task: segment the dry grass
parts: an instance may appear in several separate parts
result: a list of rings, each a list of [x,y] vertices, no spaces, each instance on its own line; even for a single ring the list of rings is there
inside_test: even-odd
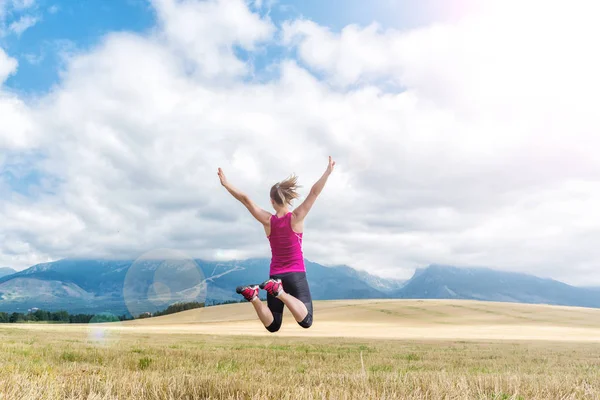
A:
[[[100,342],[93,340],[88,326],[0,326],[0,399],[600,399],[600,347],[598,343],[540,340],[536,341],[460,340],[400,340],[357,338],[289,337],[278,335],[250,336],[210,335],[185,333],[169,334],[169,323],[199,325],[188,319],[205,318],[219,310],[205,310],[205,314],[189,312],[161,320],[126,325],[126,329],[107,328],[108,339]],[[578,327],[593,328],[599,324],[594,310],[556,309],[470,303],[402,303],[405,307],[389,302],[348,303],[322,304],[320,316],[327,316],[328,309],[335,310],[323,324],[343,321],[366,311],[388,319],[388,327],[393,330],[399,326],[414,327],[417,319],[424,323],[421,329],[432,328],[427,324],[434,320],[436,329],[454,329],[455,325],[484,326],[486,317],[515,331],[514,318],[522,322],[521,330],[537,326],[551,329],[578,322]],[[255,320],[244,321],[243,310],[235,323],[253,332]],[[222,325],[215,318],[208,325],[219,331],[232,322]],[[288,333],[310,333],[289,325]],[[460,317],[454,321],[447,315],[453,308]],[[348,313],[340,312],[342,306],[348,308]],[[162,331],[152,329],[162,325]]]
[[[100,347],[81,332],[53,336],[40,331],[23,331],[12,329],[0,329],[0,399],[341,399],[600,399],[600,346],[588,344],[536,342],[524,343],[356,341],[307,338],[254,338],[195,335],[144,335],[123,333],[117,342]]]

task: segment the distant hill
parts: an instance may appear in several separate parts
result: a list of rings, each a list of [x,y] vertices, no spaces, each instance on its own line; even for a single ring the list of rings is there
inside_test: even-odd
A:
[[[241,299],[234,291],[239,284],[259,283],[267,278],[270,259],[255,259],[221,262],[196,260],[196,264],[184,266],[169,262],[148,260],[135,264],[130,260],[107,261],[66,259],[55,262],[42,264],[0,278],[0,311],[24,311],[33,307],[55,310],[64,309],[72,313],[90,313],[109,312],[120,315],[131,309],[142,312],[160,310],[177,301],[204,301],[208,304]],[[393,298],[406,299],[463,299],[591,307],[600,308],[600,289],[574,287],[557,281],[524,274],[504,272],[485,268],[460,268],[449,266],[433,265],[416,271],[413,277],[407,281],[382,278],[344,266],[328,267],[305,260],[312,295],[315,300]],[[205,298],[197,293],[206,293]]]
[[[589,287],[582,287],[582,288],[594,291],[599,291],[600,293],[600,287],[591,286]]]
[[[415,298],[441,299],[463,299],[542,304],[593,307],[600,307],[600,291],[572,286],[550,279],[544,279],[529,275],[518,273],[505,272],[484,268],[460,268],[449,266],[433,265],[423,269],[418,269],[410,280],[399,290],[392,295],[395,297],[408,299]]]
[[[138,263],[131,271],[132,260],[109,261],[64,259],[56,262],[40,264],[12,275],[0,278],[0,311],[22,311],[35,306],[50,310],[65,309],[71,312],[111,312],[119,315],[127,312],[126,300],[137,298],[148,300],[150,291],[168,285],[169,295],[163,302],[157,294],[157,301],[141,303],[135,307],[154,308],[146,311],[155,311],[165,308],[174,300],[197,300],[189,297],[190,281],[200,276],[206,280],[205,292],[207,304],[242,299],[235,291],[237,285],[252,283],[260,283],[268,278],[270,259],[254,259],[238,261],[218,262],[196,260],[200,274],[192,270],[168,274],[180,266],[165,267],[164,261],[145,261],[142,266]],[[360,272],[345,266],[328,267],[306,260],[307,273],[313,298],[322,300],[360,298],[386,298],[389,292],[401,287],[403,281],[387,280],[383,281],[379,278],[364,272]],[[161,285],[152,285],[158,280]]]
[[[16,273],[16,270],[6,267],[0,267],[0,278]]]

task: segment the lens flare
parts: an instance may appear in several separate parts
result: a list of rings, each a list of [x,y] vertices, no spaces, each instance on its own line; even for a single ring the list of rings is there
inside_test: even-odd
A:
[[[168,249],[158,249],[146,253],[137,259],[128,270],[125,278],[123,292],[125,303],[131,315],[135,318],[142,316],[147,316],[163,310],[174,304],[193,302],[203,303],[206,298],[206,281],[202,270],[192,258],[179,251]]]
[[[108,312],[97,314],[90,320],[88,327],[88,341],[98,346],[107,346],[115,344],[119,338],[119,333],[120,321],[117,316]]]

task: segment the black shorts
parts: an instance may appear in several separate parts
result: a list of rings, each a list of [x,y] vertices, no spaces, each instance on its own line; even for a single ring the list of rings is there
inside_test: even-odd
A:
[[[280,279],[285,292],[303,302],[308,310],[308,314],[303,321],[297,323],[304,328],[308,328],[312,325],[313,319],[313,305],[309,287],[305,272],[288,272],[290,273],[279,274],[270,276],[271,279]],[[267,294],[267,304],[273,315],[274,319],[273,323],[266,329],[274,333],[281,328],[284,307],[284,303],[276,297]]]

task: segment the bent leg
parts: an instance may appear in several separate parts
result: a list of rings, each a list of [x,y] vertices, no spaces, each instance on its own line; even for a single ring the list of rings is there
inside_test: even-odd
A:
[[[301,301],[295,297],[284,291],[276,298],[281,300],[288,308],[294,317],[297,322],[303,321],[308,315],[308,310],[305,304]]]
[[[251,302],[254,307],[257,314],[259,318],[265,327],[272,325],[274,321],[274,316],[269,307],[262,302],[257,296]]]
[[[312,325],[313,317],[313,310],[312,299],[306,275],[304,272],[292,272],[282,277],[283,292],[279,294],[278,298],[289,308],[295,319],[302,327],[307,328]]]
[[[273,322],[269,325],[264,327],[268,330],[268,331],[272,333],[277,332],[281,328],[283,315],[282,314],[274,313],[273,316]]]
[[[302,321],[298,321],[298,323],[301,327],[306,328],[306,329],[311,327],[313,322],[313,311],[312,302],[308,303],[305,304],[305,305],[307,309],[308,313],[306,316]]]
[[[277,298],[267,294],[267,303],[266,307],[261,301],[261,305],[266,308],[269,313],[272,317],[272,321],[267,320],[263,321],[266,329],[270,332],[277,332],[280,328],[282,323],[284,303]]]

